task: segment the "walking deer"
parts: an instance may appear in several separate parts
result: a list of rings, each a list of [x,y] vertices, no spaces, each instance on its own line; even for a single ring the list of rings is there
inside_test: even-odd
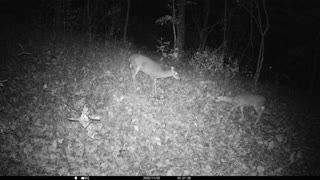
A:
[[[255,126],[260,119],[263,112],[265,108],[265,103],[266,99],[262,96],[261,95],[247,94],[241,94],[243,95],[232,96],[234,97],[225,96],[221,96],[219,97],[214,101],[218,102],[222,102],[220,101],[231,103],[234,105],[231,109],[228,114],[228,118],[232,111],[238,107],[240,107],[242,115],[242,119],[244,118],[243,111],[243,107],[246,106],[250,106],[254,107],[254,108],[258,114],[255,124]]]

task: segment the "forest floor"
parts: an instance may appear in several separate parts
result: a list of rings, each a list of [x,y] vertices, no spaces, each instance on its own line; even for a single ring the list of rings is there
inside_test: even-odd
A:
[[[247,81],[236,79],[230,80],[201,76],[186,66],[176,66],[182,80],[178,81],[173,78],[158,80],[157,89],[159,97],[152,97],[152,79],[141,72],[137,75],[138,89],[134,89],[128,61],[129,55],[137,51],[121,48],[112,44],[108,44],[85,47],[77,43],[54,45],[47,44],[29,54],[13,55],[6,65],[1,67],[0,82],[0,149],[0,175],[76,175],[101,176],[121,175],[138,176],[164,176],[168,175],[179,176],[237,176],[320,175],[319,104],[319,97],[303,97],[289,88],[277,88],[270,85],[261,85],[256,89]],[[256,113],[252,107],[245,107],[244,120],[240,122],[241,113],[238,108],[227,118],[227,114],[233,105],[222,102],[216,103],[214,98],[226,92],[235,95],[241,93],[254,93],[264,95],[267,100],[266,109],[260,121],[254,126]]]

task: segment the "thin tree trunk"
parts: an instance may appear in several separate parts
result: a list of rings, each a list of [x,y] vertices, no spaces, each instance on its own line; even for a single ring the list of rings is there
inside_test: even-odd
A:
[[[173,6],[172,11],[173,11],[172,14],[172,24],[174,40],[174,49],[176,49],[177,45],[177,38],[176,33],[176,29],[175,25],[176,27],[176,23],[175,8],[175,0],[172,0],[172,8]]]
[[[203,25],[200,31],[200,43],[199,48],[201,51],[204,47],[206,43],[206,41],[208,37],[209,33],[208,22],[210,11],[210,0],[206,0],[205,3],[205,7],[204,9],[205,13]]]
[[[127,0],[127,10],[125,24],[123,37],[123,41],[126,42],[127,40],[127,29],[129,20],[130,8],[130,0]]]
[[[54,25],[54,30],[55,30],[57,35],[59,36],[63,36],[63,18],[62,20],[63,15],[64,5],[64,1],[56,1],[55,4],[55,9],[54,14],[55,12]]]
[[[92,41],[92,28],[91,24],[90,9],[90,0],[86,0],[85,7],[85,22],[84,27],[88,36],[88,39],[90,45]]]
[[[261,35],[261,41],[260,45],[259,54],[256,71],[255,76],[255,85],[257,85],[260,75],[264,59],[264,39],[268,30],[269,26],[269,19],[265,4],[265,0],[262,1],[262,6],[264,14],[266,19],[266,23],[265,28],[263,28],[262,21],[262,14],[260,10],[258,3],[257,5],[258,15],[258,19],[257,24],[259,31]]]
[[[182,50],[183,51],[185,39],[185,6],[186,0],[179,0],[178,5],[178,16],[179,22],[177,30],[178,34],[177,39],[177,47],[181,53]]]
[[[227,0],[225,0],[225,4],[224,15],[224,40],[223,45],[225,50],[227,47],[227,19],[228,21],[227,14]]]

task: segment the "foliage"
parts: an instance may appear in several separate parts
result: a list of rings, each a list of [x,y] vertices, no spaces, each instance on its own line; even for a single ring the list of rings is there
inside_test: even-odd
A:
[[[157,52],[160,53],[161,53],[162,58],[161,59],[165,58],[170,60],[177,61],[179,60],[179,57],[178,48],[174,48],[174,49],[170,47],[170,41],[164,41],[163,37],[162,39],[161,37],[160,40],[158,40],[159,45],[155,48],[157,48]]]
[[[167,15],[163,16],[159,18],[155,21],[156,24],[160,24],[162,26],[172,22],[172,16],[170,15]]]
[[[221,77],[232,78],[239,74],[239,67],[238,60],[233,58],[234,57],[230,54],[225,54],[208,49],[204,50],[195,52],[190,62],[189,63],[194,69],[197,72],[204,75],[211,75]]]

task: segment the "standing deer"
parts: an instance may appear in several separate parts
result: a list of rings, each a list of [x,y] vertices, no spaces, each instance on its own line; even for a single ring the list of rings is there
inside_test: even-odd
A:
[[[137,89],[136,80],[136,76],[139,71],[141,71],[150,76],[153,80],[153,91],[156,98],[157,95],[156,87],[157,81],[157,79],[162,78],[173,77],[178,80],[180,80],[180,78],[177,73],[173,67],[172,66],[170,70],[163,70],[160,65],[149,58],[143,55],[139,54],[134,54],[129,57],[130,67],[131,68],[133,68],[132,72],[132,76],[135,88],[136,89]]]

